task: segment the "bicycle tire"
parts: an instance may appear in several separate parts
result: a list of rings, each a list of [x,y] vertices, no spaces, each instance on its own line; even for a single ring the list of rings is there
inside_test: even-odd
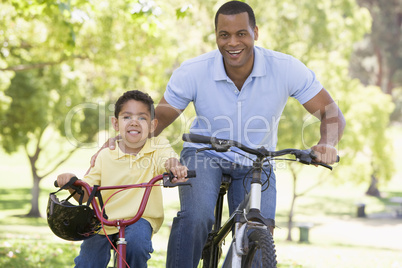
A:
[[[277,268],[276,252],[273,237],[269,230],[257,229],[248,234],[249,245],[249,249],[246,255],[242,256],[242,268],[260,267],[269,268]]]

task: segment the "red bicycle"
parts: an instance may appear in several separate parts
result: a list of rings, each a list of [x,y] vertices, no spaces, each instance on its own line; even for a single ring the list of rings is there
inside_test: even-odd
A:
[[[56,235],[66,240],[75,241],[87,239],[98,232],[104,225],[117,227],[119,231],[117,241],[115,241],[116,245],[106,236],[115,252],[114,262],[115,268],[117,263],[117,268],[129,267],[126,261],[126,252],[127,242],[125,239],[125,230],[126,226],[133,224],[139,220],[142,216],[146,207],[153,186],[162,186],[159,181],[163,180],[163,187],[173,187],[187,185],[192,185],[188,182],[174,183],[170,182],[174,177],[172,173],[164,173],[153,178],[147,183],[112,186],[91,186],[85,182],[75,177],[71,178],[70,182],[65,185],[56,192],[50,194],[48,204],[47,211],[48,225]],[[104,212],[105,206],[110,198],[114,195],[122,191],[133,188],[145,188],[144,194],[137,213],[130,219],[109,220]],[[59,201],[56,195],[57,192],[68,187],[74,188],[74,192],[65,200]],[[118,190],[106,200],[104,205],[100,193],[102,190]],[[77,193],[81,196],[78,206],[71,204],[68,200]],[[89,197],[86,205],[81,204],[84,195],[83,188]],[[196,177],[195,171],[187,171],[187,178]],[[58,187],[56,180],[55,187]],[[88,205],[91,204],[93,209]]]

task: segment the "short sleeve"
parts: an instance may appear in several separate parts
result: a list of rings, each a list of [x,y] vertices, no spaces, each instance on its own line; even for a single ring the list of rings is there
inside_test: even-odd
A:
[[[311,99],[320,92],[323,87],[319,81],[318,81],[314,72],[305,66],[302,62],[297,59],[292,57],[289,63],[288,84],[290,92],[290,96],[296,98],[302,105]]]
[[[105,153],[108,153],[108,149],[103,149],[99,154],[96,159],[94,167],[92,167],[88,173],[84,176],[83,181],[84,181],[90,185],[90,186],[99,185],[101,184],[101,176],[102,160],[104,156]]]
[[[154,158],[153,160],[157,169],[156,173],[159,174],[166,172],[165,164],[167,160],[171,158],[175,158],[179,159],[178,155],[173,149],[166,138],[162,138],[158,137],[156,140],[157,144],[157,149],[154,154]]]
[[[164,96],[165,99],[169,104],[178,109],[185,109],[190,102],[194,100],[194,93],[195,89],[194,82],[191,81],[191,73],[190,66],[184,64],[174,71],[168,83]]]

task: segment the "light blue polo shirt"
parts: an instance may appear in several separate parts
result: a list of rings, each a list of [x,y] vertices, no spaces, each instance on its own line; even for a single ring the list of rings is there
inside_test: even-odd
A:
[[[302,105],[315,96],[323,87],[316,78],[315,74],[302,63],[292,56],[255,46],[255,58],[253,70],[240,91],[226,74],[223,62],[223,58],[218,49],[183,62],[173,73],[165,91],[164,97],[169,104],[178,109],[185,109],[189,103],[193,102],[197,116],[192,123],[190,132],[202,135],[235,140],[254,148],[263,146],[269,150],[276,149],[278,126],[284,108],[289,97],[295,97]],[[250,164],[244,158],[232,152],[222,153],[209,151],[213,154],[239,164]],[[184,143],[184,147],[206,147],[202,144]]]

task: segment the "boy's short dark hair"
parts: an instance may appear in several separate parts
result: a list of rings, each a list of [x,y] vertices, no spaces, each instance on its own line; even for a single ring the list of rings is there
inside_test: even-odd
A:
[[[219,14],[228,15],[234,15],[239,14],[245,12],[247,12],[249,17],[249,23],[253,30],[256,26],[256,21],[254,13],[252,8],[246,3],[239,1],[229,1],[221,6],[218,10],[215,16],[215,30],[217,29],[218,17]]]
[[[138,90],[133,90],[125,92],[122,96],[121,95],[115,104],[115,109],[114,113],[116,118],[118,118],[118,116],[123,106],[127,101],[132,100],[140,101],[141,102],[148,106],[151,117],[151,119],[154,119],[154,102],[152,98],[148,94]]]

